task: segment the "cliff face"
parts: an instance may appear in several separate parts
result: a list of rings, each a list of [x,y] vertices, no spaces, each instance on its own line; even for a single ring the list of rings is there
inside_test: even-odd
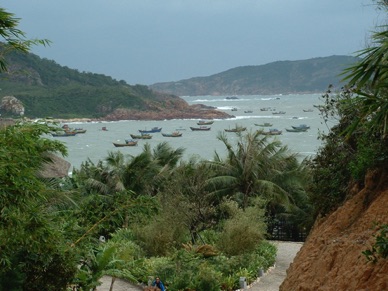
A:
[[[388,260],[380,258],[376,263],[368,262],[362,252],[370,248],[375,242],[376,231],[373,227],[373,223],[388,223],[388,170],[381,170],[368,173],[364,188],[360,189],[356,185],[349,194],[353,197],[328,217],[317,222],[305,243],[295,258],[287,272],[287,277],[280,287],[282,291],[297,290],[388,290]]]

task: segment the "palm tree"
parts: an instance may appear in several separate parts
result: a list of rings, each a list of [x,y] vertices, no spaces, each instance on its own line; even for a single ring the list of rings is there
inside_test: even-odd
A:
[[[388,46],[388,25],[380,26],[381,31],[373,34],[372,39],[374,46],[369,47],[359,52],[358,57],[363,58],[360,62],[349,68],[343,72],[347,76],[343,79],[349,81],[348,85],[358,96],[351,100],[352,108],[359,108],[359,113],[355,120],[347,130],[348,135],[352,134],[356,129],[361,127],[366,123],[370,133],[378,133],[385,140],[388,134],[388,94],[387,90],[388,86],[388,58],[387,54]]]
[[[237,134],[239,139],[235,149],[228,141],[227,136],[223,133],[219,133],[217,138],[224,143],[227,149],[227,157],[224,161],[216,154],[213,162],[209,162],[217,169],[217,174],[208,181],[217,187],[216,193],[222,196],[233,196],[239,200],[240,204],[244,209],[249,205],[251,197],[260,196],[268,201],[268,207],[273,209],[276,205],[280,205],[286,209],[289,209],[292,202],[292,192],[297,188],[302,188],[296,174],[298,171],[298,163],[295,154],[290,154],[287,147],[281,145],[280,141],[276,140],[269,142],[267,136],[263,136],[258,132],[254,133],[250,132],[245,135],[241,133]]]
[[[124,166],[122,173],[122,181],[125,188],[130,189],[139,195],[148,195],[155,196],[163,185],[163,181],[168,177],[172,170],[176,167],[182,156],[184,151],[184,148],[173,149],[167,142],[160,143],[152,150],[148,142],[144,146],[143,152],[137,156],[131,158]]]

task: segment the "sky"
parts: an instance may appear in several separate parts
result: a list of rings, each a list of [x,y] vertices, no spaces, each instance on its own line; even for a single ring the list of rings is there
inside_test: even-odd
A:
[[[118,80],[123,80],[132,85],[137,84],[150,85],[155,83],[177,81],[194,77],[213,75],[240,66],[261,65],[277,61],[290,61],[337,55],[354,55],[366,46],[370,34],[383,19],[383,13],[378,11],[372,0],[110,0],[4,0],[0,6],[20,19],[19,28],[30,38],[47,39],[51,41],[50,46],[34,46],[30,52],[81,72],[88,72],[106,75]]]

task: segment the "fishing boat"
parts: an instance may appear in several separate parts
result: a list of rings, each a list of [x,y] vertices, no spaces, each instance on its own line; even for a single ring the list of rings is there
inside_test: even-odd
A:
[[[64,131],[62,132],[55,132],[51,133],[53,137],[63,137],[74,136],[78,133],[70,131]]]
[[[262,124],[257,124],[255,123],[256,126],[266,127],[270,127],[274,125],[271,123],[266,122]]]
[[[259,109],[261,110],[259,111],[270,111],[271,109],[271,107],[264,107]]]
[[[274,115],[286,114],[286,112],[284,111],[275,111],[277,112],[272,112],[273,116]]]
[[[171,133],[163,133],[161,134],[165,137],[181,137],[182,135],[182,133],[180,132],[175,131]]]
[[[202,126],[198,127],[191,127],[189,128],[193,131],[208,131],[212,128],[211,127],[205,126]]]
[[[197,125],[210,125],[214,123],[214,121],[212,120],[201,120],[197,122]]]
[[[149,130],[139,130],[140,133],[152,133],[161,132],[162,128],[160,127],[154,127]]]
[[[152,137],[152,135],[150,134],[145,133],[145,134],[136,135],[134,134],[130,134],[131,138],[136,139],[151,139]]]
[[[139,141],[129,140],[125,140],[125,143],[117,143],[113,142],[113,145],[116,147],[121,147],[132,146],[136,146],[138,142]]]
[[[305,130],[310,129],[310,128],[311,127],[305,124],[301,124],[297,126],[292,126],[293,129],[307,129]]]
[[[291,128],[286,128],[286,131],[289,132],[306,132],[307,130],[307,128],[295,128],[297,129],[293,128],[289,129]]]
[[[234,128],[224,129],[226,133],[227,132],[241,132],[246,130],[246,127],[239,126],[235,125],[237,126]]]
[[[282,133],[282,131],[275,128],[271,128],[273,129],[269,129],[268,131],[261,131],[260,133],[264,135],[281,135]]]
[[[71,131],[73,131],[77,133],[77,134],[81,134],[86,133],[87,130],[82,128],[76,128]]]

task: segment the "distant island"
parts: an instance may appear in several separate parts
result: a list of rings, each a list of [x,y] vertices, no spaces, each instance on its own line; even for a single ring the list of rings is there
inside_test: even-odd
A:
[[[179,96],[224,95],[264,95],[287,94],[314,93],[319,93],[324,92],[330,84],[337,88],[342,85],[341,79],[345,76],[340,76],[344,69],[356,63],[359,59],[349,56],[330,56],[304,60],[292,61],[279,61],[257,66],[243,66],[230,69],[226,71],[205,77],[196,77],[175,82],[168,82],[158,83],[148,86],[153,90],[175,95]]]

